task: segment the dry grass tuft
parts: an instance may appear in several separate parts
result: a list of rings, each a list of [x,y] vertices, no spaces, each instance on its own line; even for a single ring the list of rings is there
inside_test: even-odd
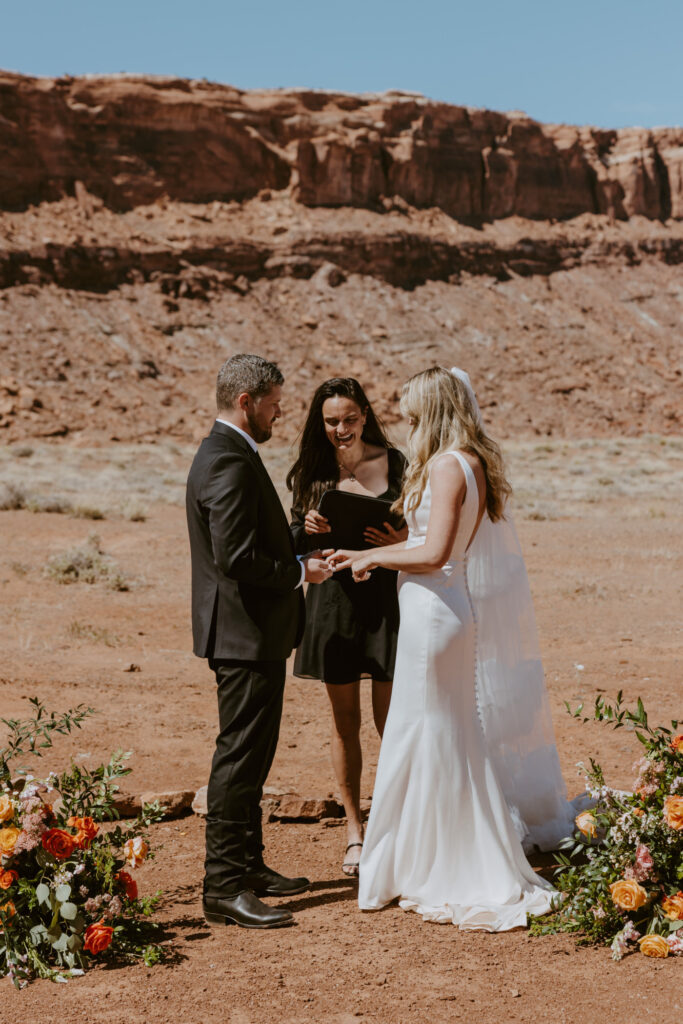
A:
[[[147,508],[134,500],[130,500],[122,506],[120,511],[123,518],[132,522],[145,522],[149,514]]]
[[[68,635],[75,640],[81,640],[96,643],[102,643],[106,646],[113,647],[120,645],[121,641],[120,637],[108,631],[107,629],[93,626],[74,619],[67,628]]]
[[[51,557],[45,568],[45,574],[57,582],[63,584],[82,582],[90,584],[103,583],[112,590],[125,591],[130,590],[130,582],[113,560],[102,551],[100,537],[92,533],[83,545]]]

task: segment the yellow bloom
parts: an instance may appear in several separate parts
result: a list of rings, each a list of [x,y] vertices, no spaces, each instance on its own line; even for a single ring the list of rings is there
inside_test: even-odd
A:
[[[13,853],[14,847],[20,833],[20,829],[16,827],[12,826],[0,830],[0,855],[9,856]]]
[[[669,955],[670,949],[668,943],[661,935],[653,934],[645,936],[639,940],[640,952],[647,956],[658,958],[665,958]]]
[[[664,802],[664,816],[669,826],[675,830],[679,831],[683,829],[683,796],[671,795]]]
[[[671,747],[676,753],[683,754],[683,732],[673,737],[670,742]]]
[[[683,919],[683,892],[680,891],[669,897],[665,897],[662,901],[662,908],[666,917],[673,920],[679,920]]]
[[[0,822],[5,822],[10,820],[14,814],[14,808],[11,799],[8,794],[2,793],[0,796]]]
[[[581,812],[576,818],[575,821],[576,826],[581,833],[587,837],[594,838],[597,834],[597,829],[596,820],[592,812],[588,811]]]
[[[647,899],[647,891],[633,879],[627,879],[625,880],[620,880],[610,885],[610,891],[614,904],[623,910],[633,910],[637,909],[645,903]]]

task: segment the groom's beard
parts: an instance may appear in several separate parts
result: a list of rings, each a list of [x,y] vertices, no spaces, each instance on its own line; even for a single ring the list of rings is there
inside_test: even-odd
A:
[[[267,425],[262,423],[252,414],[247,414],[247,421],[251,435],[257,443],[262,443],[270,439],[272,435],[272,423]]]

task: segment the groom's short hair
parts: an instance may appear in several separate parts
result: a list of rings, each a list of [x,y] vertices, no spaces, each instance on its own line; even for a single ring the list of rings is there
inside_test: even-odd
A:
[[[266,394],[276,386],[281,386],[284,382],[284,376],[276,364],[254,354],[236,354],[228,359],[220,369],[217,377],[216,400],[218,410],[228,410],[233,408],[239,394],[246,392],[255,399]]]

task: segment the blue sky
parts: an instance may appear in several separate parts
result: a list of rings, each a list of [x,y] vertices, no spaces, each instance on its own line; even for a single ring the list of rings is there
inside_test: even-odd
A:
[[[519,109],[540,120],[613,127],[683,124],[683,0],[475,0],[348,0],[344,3],[306,0],[76,0],[5,0],[0,21],[0,68],[38,75],[133,72],[203,78],[242,87],[308,87],[360,92],[394,88],[417,91],[438,100],[502,110]]]

